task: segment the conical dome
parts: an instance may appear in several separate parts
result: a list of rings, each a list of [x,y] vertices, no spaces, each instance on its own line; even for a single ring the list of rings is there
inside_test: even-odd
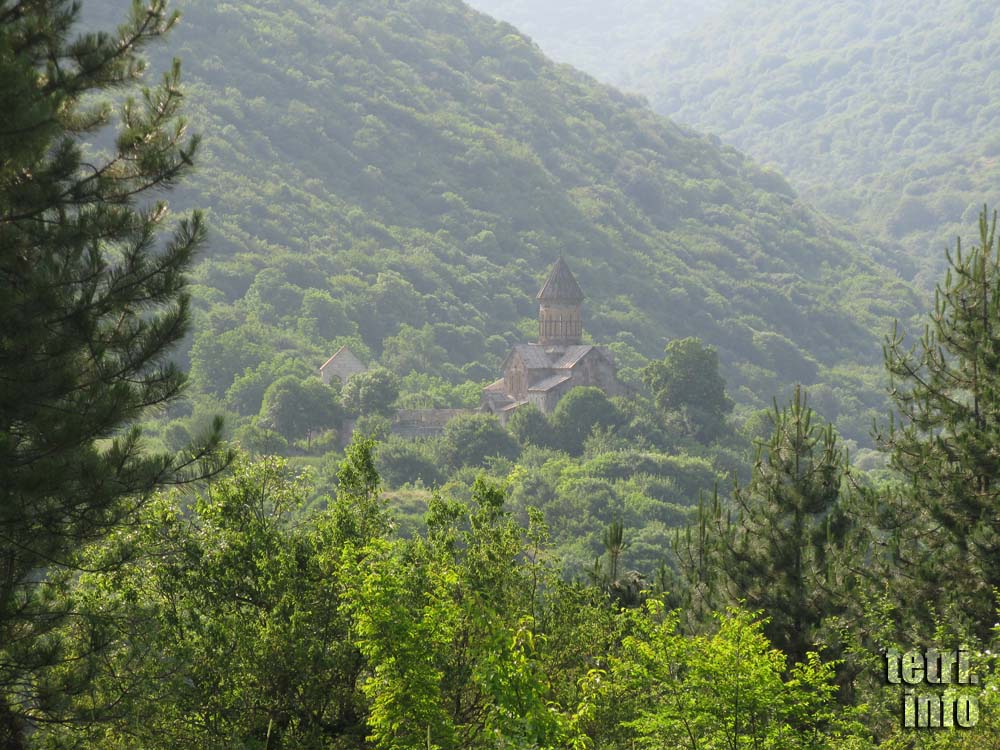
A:
[[[576,280],[565,261],[560,257],[552,267],[548,276],[537,296],[537,300],[541,302],[552,302],[568,304],[580,304],[584,299],[584,295]]]

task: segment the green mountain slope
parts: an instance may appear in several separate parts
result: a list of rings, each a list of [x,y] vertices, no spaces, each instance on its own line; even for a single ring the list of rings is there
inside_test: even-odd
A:
[[[973,224],[984,200],[994,204],[1000,194],[1000,6],[968,0],[948,0],[939,3],[899,0],[876,2],[797,0],[735,0],[727,10],[690,35],[662,46],[658,61],[637,79],[637,87],[652,98],[655,108],[684,122],[717,134],[785,174],[805,198],[830,213],[861,222],[941,266],[944,244]]]
[[[585,328],[597,341],[612,342],[622,365],[635,368],[673,337],[696,335],[719,349],[732,395],[744,405],[765,405],[795,382],[825,383],[828,416],[849,412],[863,434],[865,410],[878,407],[879,340],[893,316],[907,317],[917,309],[914,293],[891,273],[869,261],[859,243],[801,204],[779,175],[759,168],[735,151],[656,116],[645,104],[548,60],[511,26],[493,20],[454,0],[221,3],[193,0],[180,5],[185,17],[169,44],[185,65],[189,116],[206,138],[198,172],[173,198],[175,204],[205,206],[214,231],[209,256],[198,269],[195,293],[200,316],[190,356],[196,388],[246,415],[257,411],[261,389],[288,365],[311,371],[344,342],[403,371],[417,369],[455,382],[492,380],[509,345],[532,334],[537,284],[557,255],[565,255],[586,293]]]

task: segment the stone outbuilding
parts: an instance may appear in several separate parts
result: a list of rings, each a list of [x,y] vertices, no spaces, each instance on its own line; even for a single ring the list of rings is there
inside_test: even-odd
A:
[[[320,375],[324,384],[329,385],[334,377],[338,378],[343,385],[349,378],[368,369],[347,346],[343,346],[320,367]]]

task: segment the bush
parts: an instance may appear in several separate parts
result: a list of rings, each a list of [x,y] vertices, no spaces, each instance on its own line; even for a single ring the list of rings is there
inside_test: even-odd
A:
[[[441,471],[427,447],[427,443],[407,440],[392,436],[378,447],[376,455],[376,465],[380,476],[387,486],[395,488],[420,480],[424,485],[431,486],[440,484],[443,480]]]
[[[441,446],[442,458],[447,465],[454,468],[465,466],[484,466],[486,457],[499,456],[513,460],[519,455],[520,449],[516,440],[503,428],[494,416],[483,414],[469,414],[456,417],[449,421],[445,428]]]
[[[603,391],[595,387],[576,387],[569,391],[559,402],[551,417],[551,422],[558,444],[573,455],[580,455],[583,450],[584,444],[594,427],[613,428],[619,426],[622,416]]]
[[[509,431],[522,447],[530,445],[541,447],[551,447],[555,445],[555,434],[551,424],[543,413],[535,405],[527,404],[517,409],[508,421],[507,427]]]

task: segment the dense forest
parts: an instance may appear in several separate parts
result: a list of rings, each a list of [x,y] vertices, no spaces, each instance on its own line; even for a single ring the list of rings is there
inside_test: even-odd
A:
[[[410,528],[425,509],[432,485],[467,481],[491,461],[500,476],[514,463],[521,469],[517,502],[525,506],[541,493],[558,548],[579,575],[599,552],[602,526],[620,516],[638,535],[629,557],[647,571],[660,564],[667,531],[693,512],[699,496],[743,471],[748,440],[760,432],[775,398],[784,403],[797,383],[808,387],[812,406],[836,424],[857,459],[879,466],[870,435],[872,420],[887,410],[879,344],[896,317],[908,321],[920,308],[918,295],[852,236],[800,202],[779,175],[759,168],[740,154],[657,116],[644,104],[548,60],[518,31],[456,2],[436,0],[397,4],[378,2],[221,5],[189,1],[169,51],[185,59],[185,108],[205,136],[197,170],[175,192],[174,205],[205,208],[212,233],[206,256],[192,274],[197,321],[184,362],[192,374],[187,400],[146,431],[163,448],[175,448],[224,413],[229,435],[251,450],[284,454],[332,479],[346,419],[360,417],[360,433],[386,437],[395,408],[474,408],[513,344],[536,340],[536,293],[554,257],[565,256],[586,293],[584,329],[590,340],[608,345],[624,379],[643,396],[609,406],[574,399],[551,417],[559,431],[574,421],[579,438],[564,445],[517,423],[510,432],[462,418],[435,441],[392,440],[380,453],[380,470]],[[735,420],[718,440],[698,440],[665,410],[657,409],[641,374],[671,341],[693,337],[715,351]],[[317,389],[316,369],[343,344],[385,376],[361,399],[353,389],[334,405]],[[595,425],[605,438],[583,446]]]
[[[983,201],[996,202],[998,169],[997,105],[993,96],[1000,57],[1000,14],[995,6],[963,0],[935,3],[895,0],[877,3],[796,1],[704,3],[693,9],[681,2],[621,9],[622,23],[658,28],[668,24],[680,32],[652,37],[634,33],[631,45],[609,47],[597,41],[607,22],[594,12],[572,13],[584,3],[548,2],[525,4],[479,0],[479,6],[500,18],[523,24],[546,51],[580,66],[592,74],[647,96],[657,111],[721,138],[782,173],[807,201],[888,243],[900,242],[921,267],[917,283],[930,288],[944,267],[943,248],[974,221]],[[571,13],[585,31],[572,37],[582,49],[570,48],[563,31]]]
[[[780,175],[545,56],[517,30],[453,0],[182,4],[183,21],[161,0],[135,3],[125,16],[63,0],[0,0],[0,225],[0,716],[0,750],[34,748],[441,748],[936,750],[996,745],[1000,467],[1000,244],[995,213],[961,216],[966,241],[948,255],[931,302],[906,281],[906,259],[864,242],[802,201]],[[554,259],[563,258],[585,291],[585,341],[607,344],[623,387],[569,389],[549,411],[523,405],[503,422],[475,407],[513,345],[537,339],[535,294]],[[431,436],[401,435],[398,410],[453,409],[458,413]],[[318,366],[341,345],[357,352],[367,370],[324,384]]]
[[[931,4],[901,0],[871,4],[850,2],[818,3],[802,0],[795,2],[736,2],[690,37],[665,49],[649,70],[648,91],[658,110],[721,137],[784,173],[809,201],[831,214],[855,221],[888,238],[900,240],[913,255],[927,260],[924,280],[932,285],[943,265],[942,248],[975,219],[983,200],[997,201],[1000,109],[993,95],[1000,58],[1000,11],[995,6],[963,1]]]

